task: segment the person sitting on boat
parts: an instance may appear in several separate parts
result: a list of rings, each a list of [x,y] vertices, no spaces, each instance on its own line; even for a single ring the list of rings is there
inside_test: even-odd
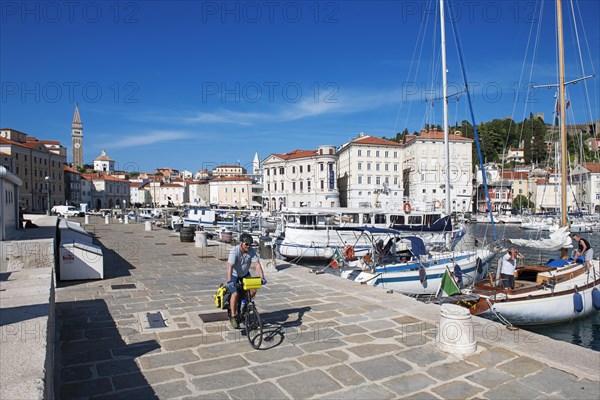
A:
[[[230,251],[227,263],[227,287],[231,294],[230,305],[230,323],[235,330],[239,328],[238,316],[236,314],[236,308],[238,296],[236,284],[244,278],[250,278],[251,276],[249,271],[252,263],[255,263],[257,272],[261,279],[262,284],[266,284],[266,281],[260,259],[255,249],[251,247],[253,243],[253,239],[251,235],[245,232],[241,234],[239,240],[241,242]],[[252,289],[250,293],[253,298],[256,293],[256,290]]]
[[[575,259],[580,256],[583,257],[586,270],[589,270],[591,267],[591,262],[593,258],[593,250],[589,242],[585,239],[581,237],[577,234],[573,234],[573,238],[578,245],[579,246],[575,253]]]
[[[515,283],[515,278],[514,274],[516,267],[516,258],[525,258],[515,247],[511,247],[508,252],[508,253],[503,256],[501,260],[501,268],[500,272],[501,278],[501,284],[503,288],[507,288],[514,289]]]

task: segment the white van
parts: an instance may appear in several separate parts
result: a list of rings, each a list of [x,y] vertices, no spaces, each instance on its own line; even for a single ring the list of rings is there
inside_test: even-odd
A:
[[[54,206],[51,210],[52,213],[55,214],[62,216],[66,216],[70,217],[75,216],[82,216],[85,214],[74,206],[58,205],[60,206]]]

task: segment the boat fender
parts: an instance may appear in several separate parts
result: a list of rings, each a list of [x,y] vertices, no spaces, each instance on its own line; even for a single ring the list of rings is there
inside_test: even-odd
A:
[[[476,260],[476,269],[478,274],[482,274],[483,272],[483,263],[481,259],[481,258],[478,257]]]
[[[600,290],[599,290],[596,288],[595,287],[592,291],[592,302],[594,309],[599,310],[600,310]]]
[[[579,313],[582,311],[583,311],[583,298],[581,294],[577,292],[578,293],[574,293],[573,298],[574,307],[575,311]]]
[[[463,274],[462,270],[458,264],[455,264],[453,272],[457,282],[459,285],[459,287],[462,287],[463,281],[462,276],[463,278]]]
[[[403,209],[406,214],[410,213],[412,210],[412,208],[409,202],[405,202],[403,206]]]
[[[426,288],[427,286],[427,274],[424,266],[420,264],[419,269],[419,279],[423,287]]]

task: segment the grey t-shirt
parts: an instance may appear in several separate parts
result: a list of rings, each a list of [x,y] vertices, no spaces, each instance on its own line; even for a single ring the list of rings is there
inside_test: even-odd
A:
[[[233,265],[233,269],[232,273],[233,277],[245,277],[249,272],[251,266],[253,262],[259,261],[259,257],[254,248],[249,248],[247,253],[242,253],[239,245],[236,246],[230,251],[228,259],[228,263]]]

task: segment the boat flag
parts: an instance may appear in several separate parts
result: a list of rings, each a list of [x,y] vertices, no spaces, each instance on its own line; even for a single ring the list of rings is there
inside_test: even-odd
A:
[[[451,296],[455,294],[460,293],[460,289],[458,287],[456,283],[450,274],[446,268],[446,270],[441,280],[440,288],[438,291],[437,297],[446,297]]]
[[[329,264],[330,267],[334,269],[336,269],[339,267],[339,263],[342,262],[343,262],[343,258],[339,251],[340,250],[336,248],[336,249],[333,256],[331,261]]]

